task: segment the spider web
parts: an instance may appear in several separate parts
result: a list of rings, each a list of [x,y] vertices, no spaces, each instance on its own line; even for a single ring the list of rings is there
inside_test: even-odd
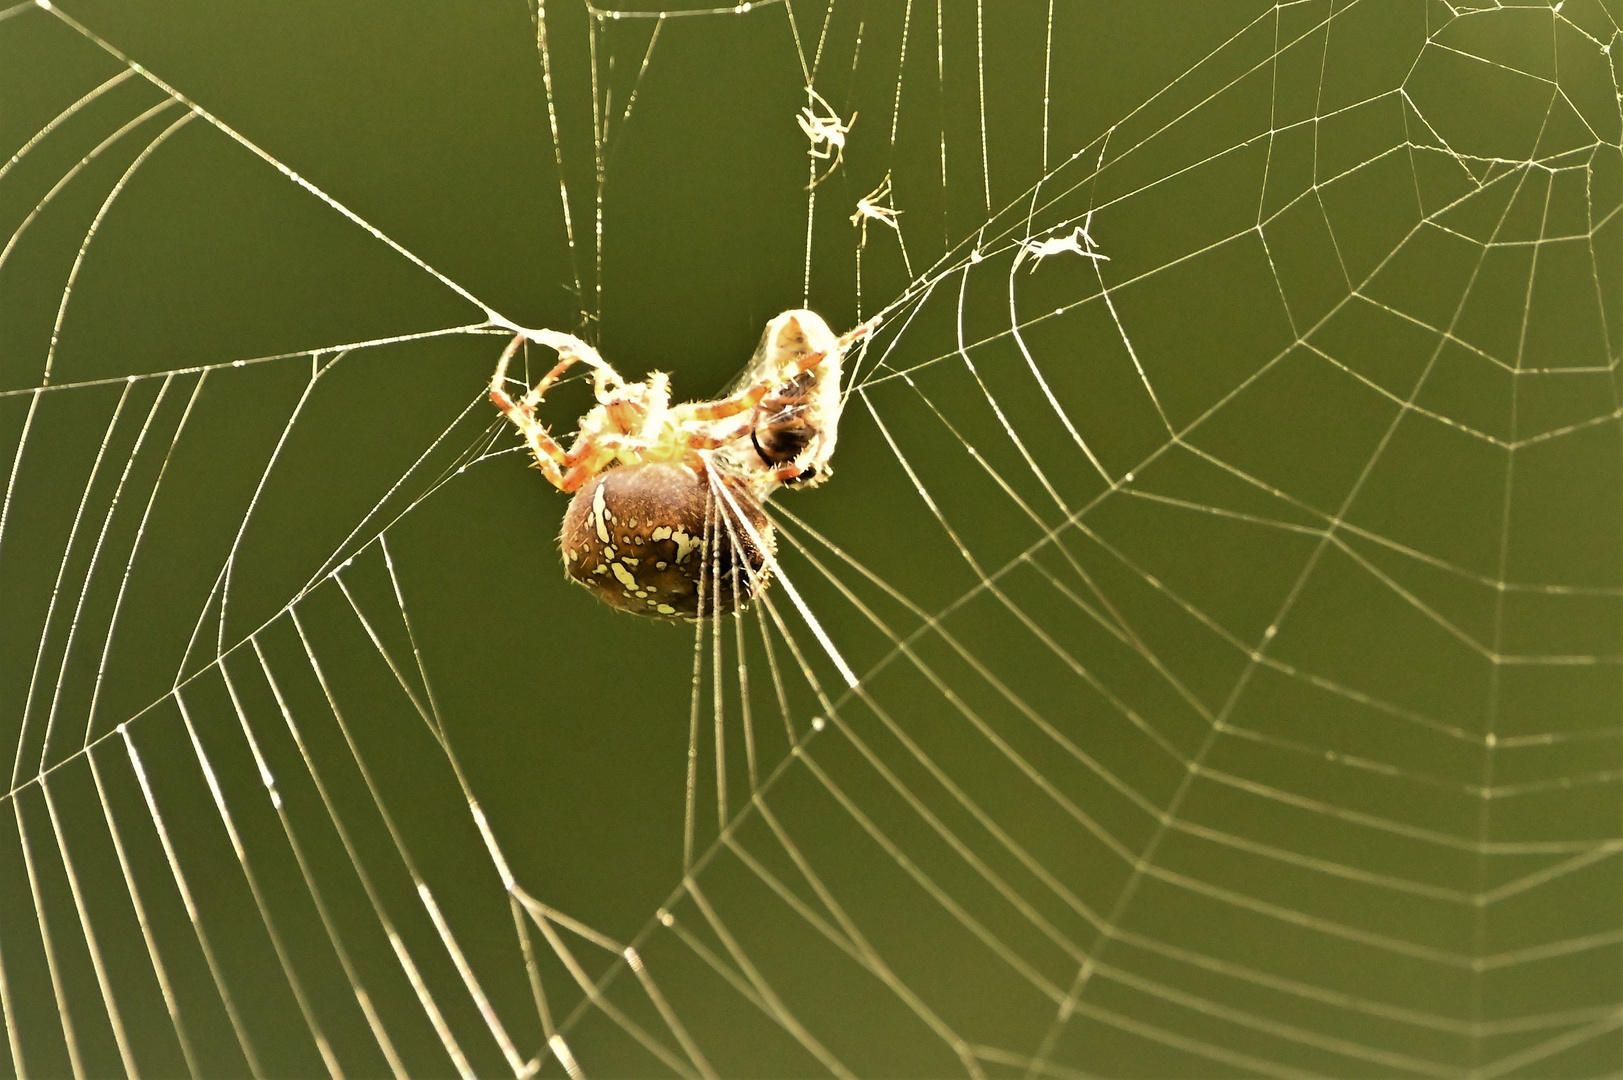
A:
[[[556,1],[523,13],[355,27],[329,11],[286,35],[241,36],[242,68],[274,55],[302,66],[238,82],[191,67],[206,41],[89,4],[0,10],[1,166],[0,742],[13,758],[0,835],[0,1000],[8,1075],[1614,1076],[1623,1058],[1623,780],[1619,347],[1623,160],[1615,11],[1599,3],[1473,7],[1360,0],[1079,11],[1068,5],[754,3],[719,10],[609,10]],[[853,363],[832,483],[774,501],[781,578],[751,611],[693,634],[610,615],[560,578],[550,540],[561,512],[483,396],[493,359],[516,324],[579,331],[628,376],[665,366],[683,398],[721,386],[771,314],[804,302],[841,328],[884,317]],[[325,54],[443,111],[420,155],[352,100],[322,96]],[[812,157],[794,119],[813,85],[848,131],[842,160]],[[450,216],[436,160],[463,153],[492,165]],[[467,137],[456,110],[515,109],[494,152]],[[376,175],[344,168],[380,146],[405,156]],[[847,221],[865,196],[901,213]]]

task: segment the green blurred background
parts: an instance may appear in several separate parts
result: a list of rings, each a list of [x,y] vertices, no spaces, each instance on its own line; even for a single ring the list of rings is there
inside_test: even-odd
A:
[[[549,2],[543,68],[535,12],[516,2],[442,5],[73,3],[0,20],[0,147],[8,158],[123,65],[93,34],[204,110],[127,168],[187,107],[171,103],[77,163],[168,95],[137,74],[83,105],[0,175],[0,460],[9,479],[0,537],[0,747],[18,747],[0,837],[3,1075],[562,1074],[547,1037],[557,1031],[586,1075],[1593,1076],[1623,1068],[1622,529],[1617,358],[1623,333],[1617,8],[1583,2],[1475,12],[1433,3],[807,3],[649,20]],[[610,613],[560,575],[554,538],[566,501],[523,464],[481,392],[505,337],[465,332],[341,351],[339,346],[484,324],[486,307],[519,324],[580,332],[626,375],[670,371],[679,398],[712,396],[739,370],[769,317],[804,303],[839,329],[888,316],[857,368],[830,484],[779,498],[783,571],[858,684],[852,688],[784,589],[713,641]],[[851,127],[844,159],[808,200],[806,138],[794,122],[810,81]],[[1021,255],[1022,239],[1069,235],[1084,222],[1108,261]],[[847,221],[888,174],[901,230]],[[695,755],[694,868],[683,859],[690,744]],[[578,382],[550,403],[563,430],[588,402]],[[516,884],[507,891],[468,798],[475,798]],[[426,268],[300,186],[291,172],[343,205]],[[634,941],[651,984],[616,955]]]

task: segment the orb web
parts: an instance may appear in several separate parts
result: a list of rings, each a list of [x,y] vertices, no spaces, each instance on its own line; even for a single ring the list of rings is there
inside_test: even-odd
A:
[[[186,57],[94,4],[0,10],[1,132],[0,742],[12,758],[0,832],[0,1070],[12,1075],[1127,1076],[1612,1075],[1623,1052],[1619,308],[1623,145],[1614,12],[1599,2],[1493,6],[1299,2],[1121,13],[910,3],[611,9],[554,0],[506,23],[457,17],[515,104],[511,180],[541,217],[490,238],[546,295],[526,296],[447,241],[481,210],[437,224],[428,179],[393,199],[387,177],[344,171],[354,99],[290,107],[317,65],[268,84],[172,73]],[[679,632],[612,617],[562,583],[548,536],[562,512],[484,399],[491,363],[517,325],[582,333],[623,371],[669,366],[681,397],[707,396],[696,360],[802,303],[840,328],[882,318],[852,362],[834,479],[815,493],[774,498],[775,582],[749,610]],[[448,118],[465,41],[411,21],[369,33],[354,62],[406,69]],[[758,291],[719,288],[739,263]]]

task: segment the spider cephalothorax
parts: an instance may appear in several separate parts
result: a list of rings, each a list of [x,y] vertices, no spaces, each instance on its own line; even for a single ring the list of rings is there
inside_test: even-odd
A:
[[[645,381],[625,382],[589,345],[569,335],[537,330],[517,335],[502,354],[489,388],[492,401],[524,434],[536,464],[556,487],[573,494],[559,541],[568,575],[613,607],[654,618],[688,619],[729,612],[743,606],[766,586],[774,560],[774,531],[760,504],[781,484],[813,485],[827,478],[839,422],[841,357],[848,346],[871,329],[871,322],[838,339],[816,313],[793,309],[770,321],[752,360],[732,393],[714,401],[670,405],[668,377],[655,371]],[[576,362],[592,366],[595,404],[583,417],[567,452],[534,414],[547,391]],[[507,366],[526,339],[555,349],[560,361],[517,401],[506,394]]]

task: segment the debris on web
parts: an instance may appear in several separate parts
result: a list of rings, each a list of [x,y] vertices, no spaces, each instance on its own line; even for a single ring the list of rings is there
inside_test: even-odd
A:
[[[262,126],[282,84],[212,82],[159,59],[140,35],[35,0],[0,9],[0,39],[21,83],[0,161],[0,307],[7,337],[0,386],[0,740],[10,757],[0,868],[0,1072],[21,1075],[749,1075],[767,1070],[858,1075],[1605,1075],[1617,1068],[1619,917],[1623,780],[1618,331],[1623,322],[1623,136],[1612,8],[1579,0],[1532,8],[1293,3],[1195,21],[1050,4],[1025,24],[980,5],[753,4],[637,10],[548,1],[481,57],[514,84],[502,150],[558,243],[539,279],[563,288],[569,332],[532,330],[484,294],[496,279],[376,200],[392,177],[360,140],[338,157]],[[776,584],[691,626],[599,626],[552,568],[559,506],[513,491],[487,395],[544,381],[525,339],[579,362],[607,391],[624,342],[656,342],[639,371],[690,363],[721,348],[677,283],[626,286],[627,251],[721,292],[740,259],[758,279],[716,300],[737,327],[804,303],[851,330],[849,368],[822,385],[843,409],[839,483],[734,521]],[[675,130],[696,155],[671,170],[724,163],[739,190],[671,201],[648,236],[616,231],[681,183],[631,184],[626,163],[667,153]],[[721,393],[683,435],[744,446],[762,399]],[[607,401],[596,449],[609,469],[631,412],[670,408],[654,396]],[[397,128],[412,95],[378,93],[360,107],[380,134]],[[404,26],[356,39],[395,69]],[[411,123],[412,137],[455,157],[442,125]],[[776,238],[765,253],[714,243],[724,235]],[[1077,63],[1108,49],[1141,64]]]

